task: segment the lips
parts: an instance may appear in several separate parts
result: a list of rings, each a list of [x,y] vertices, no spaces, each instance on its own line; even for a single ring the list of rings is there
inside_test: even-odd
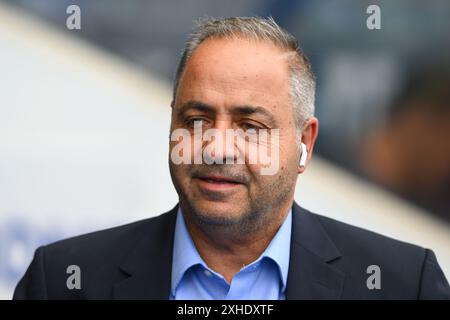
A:
[[[194,177],[196,181],[200,191],[207,197],[216,199],[218,197],[223,198],[221,197],[235,191],[244,184],[237,179],[226,176],[213,174],[201,174]]]
[[[201,180],[205,181],[209,183],[224,184],[241,184],[241,182],[229,177],[218,175],[205,175],[203,176],[198,176],[197,178]]]

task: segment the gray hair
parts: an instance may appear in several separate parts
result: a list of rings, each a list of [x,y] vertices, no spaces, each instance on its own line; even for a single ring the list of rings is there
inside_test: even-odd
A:
[[[283,49],[288,53],[293,53],[288,55],[288,65],[290,72],[290,93],[293,104],[295,120],[297,129],[301,131],[306,121],[314,115],[315,93],[315,77],[308,59],[299,46],[295,37],[283,29],[274,21],[272,17],[267,18],[257,17],[232,17],[219,19],[213,18],[200,19],[190,36],[183,50],[181,59],[178,66],[174,82],[173,99],[175,101],[177,91],[180,79],[188,61],[197,47],[204,41],[209,38],[242,38],[260,41],[268,41]]]

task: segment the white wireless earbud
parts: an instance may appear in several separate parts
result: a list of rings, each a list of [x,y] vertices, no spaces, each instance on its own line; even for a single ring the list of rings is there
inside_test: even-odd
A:
[[[308,154],[306,145],[302,142],[301,145],[302,151],[300,159],[300,167],[305,167]]]

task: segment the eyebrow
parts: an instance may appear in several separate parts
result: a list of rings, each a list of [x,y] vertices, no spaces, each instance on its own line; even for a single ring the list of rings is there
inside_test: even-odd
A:
[[[181,116],[182,115],[188,111],[190,110],[194,110],[203,112],[208,113],[212,113],[215,111],[213,107],[207,104],[197,101],[193,100],[191,100],[183,104],[178,112]]]
[[[275,118],[274,117],[271,113],[264,108],[259,106],[254,106],[247,105],[243,106],[237,106],[233,108],[233,113],[236,113],[242,115],[248,115],[259,114],[265,117],[271,124],[275,124],[276,122]]]
[[[259,106],[245,105],[240,106],[234,106],[231,113],[235,114],[244,115],[250,115],[259,114],[265,117],[270,124],[271,125],[275,125],[277,122],[274,117],[266,108]],[[209,105],[199,101],[191,100],[181,106],[180,111],[179,109],[179,114],[183,114],[190,110],[195,110],[211,114],[215,112],[215,108]]]

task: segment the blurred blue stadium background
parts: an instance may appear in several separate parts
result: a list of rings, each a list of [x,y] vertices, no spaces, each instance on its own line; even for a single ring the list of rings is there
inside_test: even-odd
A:
[[[450,276],[450,142],[449,102],[434,101],[419,108],[401,108],[401,117],[397,116],[398,102],[409,105],[408,99],[400,100],[412,72],[436,64],[446,73],[450,48],[450,2],[443,0],[421,1],[351,1],[249,0],[232,2],[199,0],[184,1],[104,0],[1,0],[0,6],[0,298],[9,299],[15,285],[29,263],[36,247],[59,239],[148,217],[169,210],[178,201],[168,173],[167,160],[171,84],[181,49],[195,19],[206,16],[271,15],[282,26],[297,36],[304,50],[310,58],[318,78],[317,107],[320,129],[317,152],[310,170],[300,180],[295,199],[308,208],[347,222],[435,249],[446,275]],[[429,131],[423,132],[422,122],[410,120],[435,111],[434,105],[439,105],[439,114],[426,123],[433,128],[424,144],[432,161],[420,167],[423,152],[418,139]],[[381,7],[382,30],[371,31],[366,28],[366,8],[374,2]],[[66,29],[66,9],[72,3],[81,7],[82,30],[70,31]]]

